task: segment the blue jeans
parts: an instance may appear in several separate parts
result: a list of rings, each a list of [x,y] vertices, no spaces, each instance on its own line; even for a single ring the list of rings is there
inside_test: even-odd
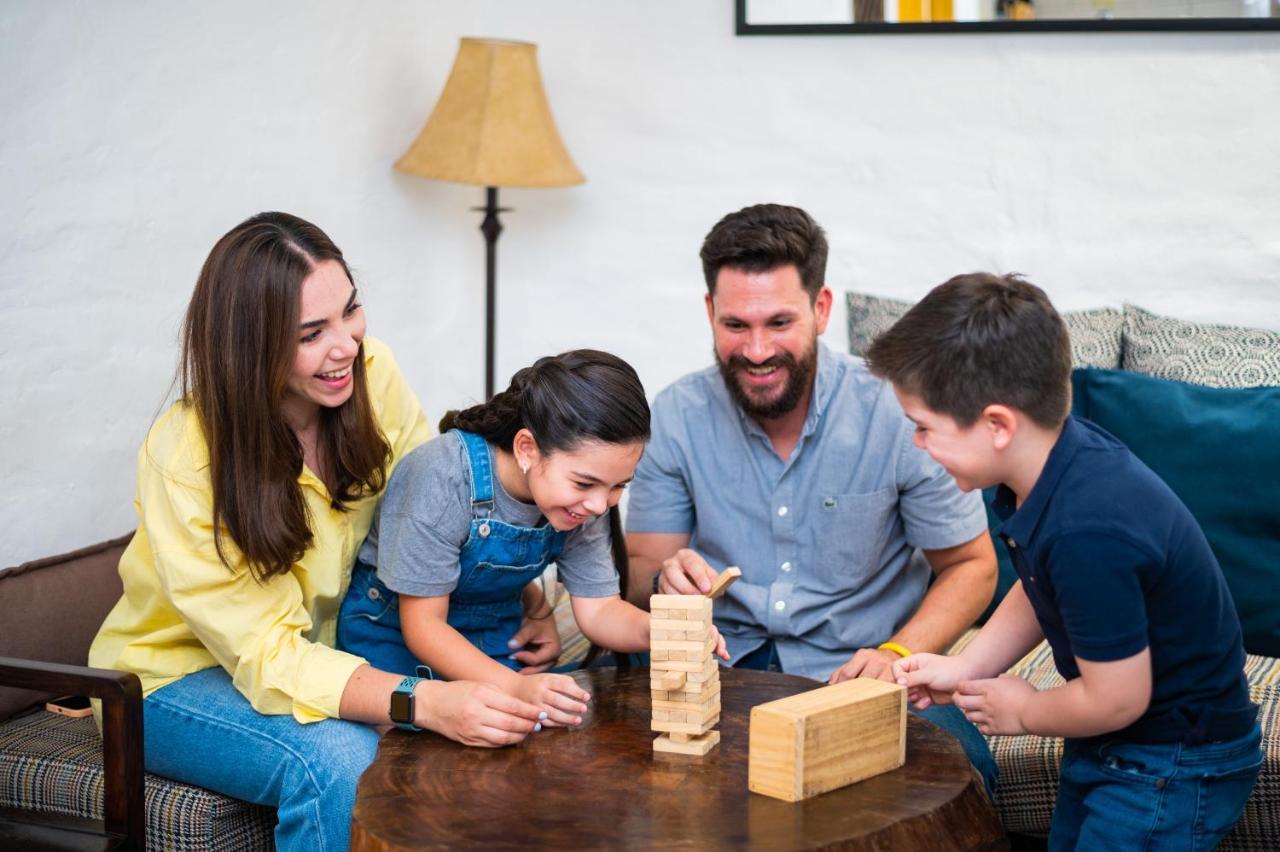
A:
[[[1260,728],[1256,725],[1249,734],[1236,740],[1198,745],[1172,744],[1101,743],[1066,740],[1061,767],[1062,775],[1049,838],[1050,850],[1212,850],[1238,821],[1253,787],[1262,761]]]
[[[962,711],[952,705],[934,705],[922,711],[907,707],[911,712],[927,720],[941,728],[958,740],[970,762],[980,775],[989,796],[994,798],[998,779],[998,769],[987,742],[972,723],[965,718]],[[770,639],[758,648],[742,657],[736,664],[735,668],[775,671],[782,671],[775,643]]]
[[[276,848],[282,852],[293,850],[337,852],[348,849],[357,780],[375,757],[380,735],[369,725],[334,719],[302,725],[289,715],[262,715],[236,690],[225,670],[217,667],[191,674],[150,694],[144,701],[145,762],[147,771],[254,803],[277,807]]]

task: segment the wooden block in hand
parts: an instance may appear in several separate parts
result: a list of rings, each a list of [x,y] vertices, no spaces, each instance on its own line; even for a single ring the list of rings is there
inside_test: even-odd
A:
[[[727,589],[731,584],[741,577],[741,570],[735,566],[725,568],[715,579],[710,589],[705,595],[707,598],[714,599],[720,597]]]
[[[749,741],[749,790],[787,801],[799,801],[902,766],[905,761],[906,719],[906,689],[901,686],[869,678],[857,678],[756,706],[751,710]]]

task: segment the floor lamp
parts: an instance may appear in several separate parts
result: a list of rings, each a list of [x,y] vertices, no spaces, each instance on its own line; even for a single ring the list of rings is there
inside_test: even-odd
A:
[[[486,401],[494,395],[495,337],[496,241],[503,228],[498,214],[509,210],[498,206],[499,187],[544,188],[574,185],[585,181],[565,149],[548,105],[537,64],[536,44],[490,39],[463,38],[443,93],[418,137],[395,165],[399,171],[426,178],[484,186],[486,194],[485,215],[480,228],[486,240]]]

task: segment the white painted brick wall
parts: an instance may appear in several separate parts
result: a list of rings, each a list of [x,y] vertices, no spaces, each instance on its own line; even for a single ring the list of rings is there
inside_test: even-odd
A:
[[[312,218],[347,251],[365,291],[371,330],[391,343],[432,416],[481,392],[483,250],[475,207],[482,190],[403,177],[390,169],[439,95],[462,34],[535,40],[558,126],[589,183],[573,189],[503,192],[511,212],[499,246],[500,372],[505,376],[541,354],[586,344],[613,349],[636,364],[650,392],[710,360],[697,249],[707,229],[722,213],[763,199],[802,204],[826,226],[832,238],[831,285],[913,298],[953,273],[982,268],[1026,273],[1067,309],[1130,302],[1179,317],[1280,327],[1280,33],[782,38],[737,38],[732,33],[732,0],[622,2],[445,0],[258,2],[8,0],[0,4],[0,373],[0,566],[81,545],[131,529],[134,455],[173,375],[178,323],[203,258],[217,237],[250,213],[274,207]],[[832,324],[831,344],[843,345],[843,311]]]

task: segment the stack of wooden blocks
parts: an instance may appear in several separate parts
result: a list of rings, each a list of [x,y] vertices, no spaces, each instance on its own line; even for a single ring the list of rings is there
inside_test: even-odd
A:
[[[655,595],[650,598],[652,729],[663,733],[653,741],[655,751],[697,755],[704,755],[719,742],[719,732],[712,729],[721,716],[719,666],[713,654],[715,643],[712,627],[712,598],[698,595]]]

